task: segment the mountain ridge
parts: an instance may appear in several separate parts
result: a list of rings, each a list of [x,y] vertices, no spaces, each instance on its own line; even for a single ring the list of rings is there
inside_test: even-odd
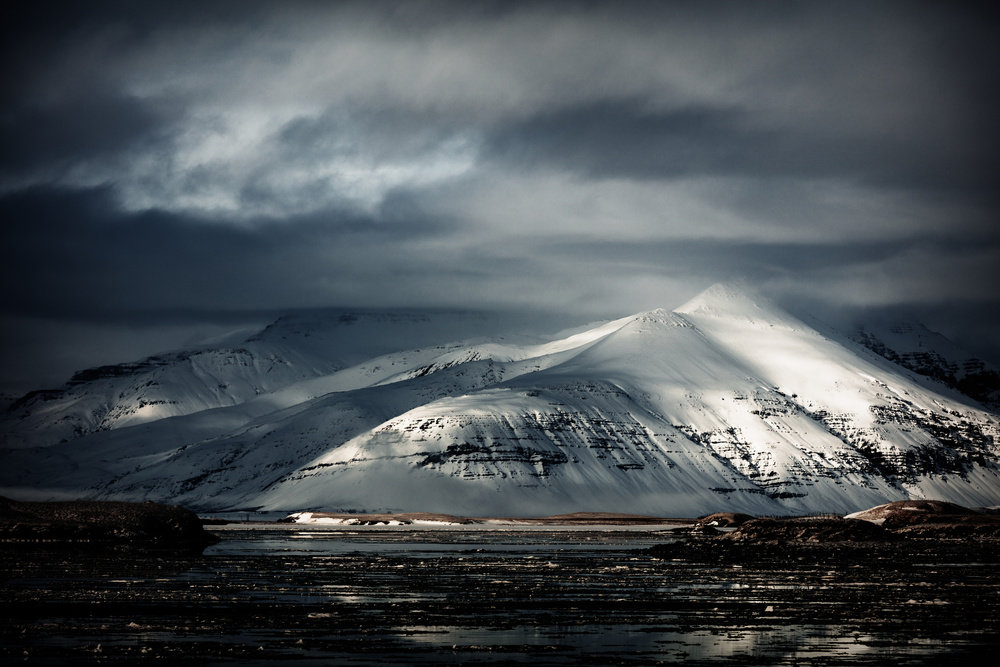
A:
[[[761,296],[733,286],[715,285],[675,310],[655,309],[548,340],[485,338],[390,351],[302,379],[236,403],[111,430],[88,433],[68,443],[7,447],[0,487],[39,494],[75,492],[93,497],[165,499],[203,509],[426,511],[463,515],[525,515],[580,511],[612,511],[659,515],[695,515],[721,510],[766,514],[850,511],[895,500],[937,497],[970,506],[1000,505],[1000,420],[996,413],[868,351],[845,335],[816,330]]]

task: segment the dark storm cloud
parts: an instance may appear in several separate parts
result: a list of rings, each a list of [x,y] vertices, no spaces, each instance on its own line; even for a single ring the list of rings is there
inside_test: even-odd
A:
[[[999,61],[994,12],[959,3],[813,2],[427,2],[168,2],[21,3],[0,20],[0,206],[4,289],[0,309],[6,353],[44,360],[46,347],[67,350],[61,329],[78,337],[82,366],[103,335],[119,344],[129,326],[144,340],[175,325],[177,345],[201,325],[259,321],[283,309],[345,305],[537,308],[591,319],[679,303],[714,281],[745,276],[791,302],[813,300],[832,308],[894,308],[939,315],[982,338],[1000,339],[1000,326],[982,313],[999,311],[1000,221],[997,103]]]
[[[783,11],[769,11],[760,3],[743,3],[709,21],[710,11],[686,19],[685,27],[703,31],[688,49],[664,54],[649,65],[669,68],[686,55],[693,66],[734,72],[727,89],[699,100],[666,103],[651,96],[655,88],[634,96],[607,96],[556,105],[499,124],[489,136],[489,151],[498,158],[521,164],[547,164],[593,177],[671,178],[712,174],[852,179],[879,187],[930,189],[978,197],[996,205],[997,175],[1000,171],[1000,126],[994,121],[1000,96],[1000,50],[992,36],[1000,25],[995,10],[959,5],[949,10],[928,4],[868,3],[864,7],[851,3],[825,6],[785,3]],[[665,27],[673,24],[669,9],[661,14]],[[744,30],[732,30],[733,23],[745,20]],[[664,41],[674,35],[665,29]]]
[[[346,304],[363,302],[365,296],[343,288],[365,274],[371,289],[390,290],[394,271],[366,271],[358,260],[371,261],[373,254],[399,255],[394,246],[409,245],[419,238],[433,237],[447,231],[447,224],[388,214],[375,221],[349,213],[331,211],[291,220],[259,220],[251,227],[235,227],[157,211],[127,214],[116,211],[110,190],[68,191],[37,188],[0,198],[0,216],[6,221],[0,258],[5,288],[0,308],[11,314],[38,316],[57,314],[74,319],[113,318],[126,321],[130,312],[139,320],[154,312],[275,310],[325,305],[327,299]],[[406,259],[394,257],[402,269]]]
[[[81,155],[96,156],[113,155],[124,150],[134,150],[157,139],[165,125],[164,113],[141,100],[117,97],[89,91],[69,99],[60,100],[58,105],[41,106],[27,105],[7,109],[0,121],[0,167],[10,176],[25,170],[31,170],[44,166],[58,166]]]
[[[498,157],[515,163],[536,165],[547,163],[595,177],[634,176],[645,178],[675,177],[701,173],[738,173],[752,167],[751,160],[766,163],[767,159],[761,150],[781,139],[775,135],[739,127],[746,114],[736,109],[699,107],[659,112],[644,109],[641,101],[605,101],[529,118],[491,133],[489,150]]]
[[[488,150],[493,157],[516,164],[548,165],[594,178],[627,177],[650,179],[752,174],[755,178],[780,177],[817,178],[850,178],[880,186],[955,191],[993,197],[998,166],[993,124],[969,138],[966,145],[928,146],[919,141],[912,144],[886,137],[873,141],[871,137],[832,132],[822,127],[803,128],[767,126],[747,110],[732,108],[694,107],[663,111],[649,110],[644,104],[622,100],[557,110],[553,113],[532,117],[490,133]]]

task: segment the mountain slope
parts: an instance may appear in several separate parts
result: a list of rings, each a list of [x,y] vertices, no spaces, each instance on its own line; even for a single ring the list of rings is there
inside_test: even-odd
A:
[[[61,388],[32,392],[9,405],[0,425],[6,447],[45,446],[78,438],[84,435],[237,404],[310,378],[324,377],[377,356],[413,346],[443,344],[457,336],[478,334],[496,329],[495,322],[482,314],[444,311],[435,313],[323,311],[284,316],[251,337],[225,345],[166,353],[137,361],[79,371]]]
[[[604,508],[613,511],[698,513],[716,507],[736,507],[749,512],[830,511],[860,506],[882,498],[939,491],[933,476],[952,473],[964,483],[953,490],[969,504],[996,503],[999,488],[996,465],[996,418],[979,412],[945,416],[945,429],[985,426],[984,438],[960,442],[958,449],[934,438],[938,423],[906,407],[876,375],[884,372],[777,310],[755,312],[746,301],[714,292],[677,313],[658,311],[640,316],[566,362],[470,394],[426,404],[335,447],[291,476],[271,486],[260,500],[264,507],[369,505],[375,500],[366,489],[366,479],[392,480],[378,497],[391,508],[418,494],[428,510],[468,512],[487,502],[517,514],[541,505],[555,511]],[[893,377],[893,387],[909,396],[922,395],[924,390],[903,377]],[[971,453],[993,462],[984,470],[962,457]],[[802,394],[792,397],[778,386],[794,387]],[[923,455],[933,442],[938,460]],[[890,412],[906,422],[879,419]]]
[[[994,412],[1000,411],[1000,368],[964,350],[941,335],[916,322],[897,322],[892,324],[870,323],[852,332],[850,336],[852,340],[885,358],[916,373],[932,378],[947,386],[975,399]]]
[[[923,377],[857,347],[846,337],[820,333],[763,299],[725,286],[716,286],[674,311],[654,310],[543,343],[485,339],[353,357],[361,362],[232,405],[89,435],[65,444],[9,450],[0,481],[6,488],[74,492],[103,497],[167,499],[202,509],[263,508],[270,510],[416,510],[471,515],[536,515],[589,510],[692,516],[722,509],[760,514],[847,511],[900,499],[934,497],[972,506],[1000,504],[1000,420],[997,415]]]

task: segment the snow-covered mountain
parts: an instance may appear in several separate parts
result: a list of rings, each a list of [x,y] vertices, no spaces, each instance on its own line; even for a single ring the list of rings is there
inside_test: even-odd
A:
[[[290,328],[305,335],[288,336],[288,322],[276,324],[243,346],[250,354],[232,393],[212,393],[210,377],[179,397],[164,389],[164,398],[180,405],[170,418],[122,421],[62,443],[41,440],[48,419],[25,400],[7,416],[0,484],[3,495],[45,497],[64,494],[111,498],[167,500],[200,509],[427,511],[464,515],[544,515],[585,510],[693,516],[719,510],[767,514],[850,511],[894,500],[927,497],[973,506],[1000,505],[1000,416],[959,391],[917,374],[834,332],[821,333],[760,297],[718,284],[674,311],[656,310],[543,340],[487,338],[443,343],[440,331],[460,332],[428,320],[422,339],[413,320],[370,322],[358,330],[324,321]],[[178,354],[169,372],[195,376]],[[88,413],[90,392],[80,391],[81,414]],[[74,407],[63,395],[62,418]],[[37,424],[24,436],[23,423]],[[107,382],[106,372],[89,382]]]
[[[966,351],[940,334],[929,330],[921,322],[885,322],[867,323],[851,333],[852,340],[888,359],[919,374],[932,378],[977,400],[995,412],[1000,411],[1000,368]]]
[[[496,328],[485,315],[465,312],[382,312],[320,311],[284,316],[249,338],[226,341],[221,344],[167,353],[132,362],[83,370],[77,373],[61,388],[36,391],[6,405],[6,416],[0,421],[5,447],[46,446],[89,434],[241,403],[253,397],[272,392],[302,380],[323,376],[379,355],[413,345],[439,344],[452,340],[455,332],[473,336]]]

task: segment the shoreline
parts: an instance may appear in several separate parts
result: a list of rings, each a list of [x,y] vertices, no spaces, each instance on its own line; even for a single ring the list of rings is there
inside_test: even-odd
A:
[[[690,528],[691,523],[634,524],[580,523],[569,524],[513,523],[502,522],[450,524],[420,523],[397,525],[375,524],[333,524],[313,523],[251,522],[231,522],[223,524],[210,524],[203,526],[206,531],[217,535],[240,531],[315,533],[400,532],[512,532],[520,531],[541,532],[581,532],[588,531],[611,532],[668,532]]]
[[[110,501],[17,502],[3,497],[0,501],[0,540],[5,543],[88,543],[130,546],[203,548],[233,530],[290,532],[431,531],[606,531],[717,535],[744,541],[857,541],[914,538],[950,538],[1000,540],[1000,514],[938,501],[896,501],[844,516],[834,514],[788,517],[757,517],[737,512],[722,512],[700,517],[663,517],[623,513],[583,512],[536,517],[465,517],[448,514],[420,512],[396,513],[345,513],[317,512],[273,513],[269,520],[243,512],[202,516],[178,506]]]
[[[296,526],[349,527],[407,527],[412,528],[473,527],[577,527],[612,526],[630,527],[688,526],[698,523],[698,518],[673,518],[617,513],[586,512],[538,517],[467,517],[445,514],[417,512],[399,513],[361,513],[295,512],[277,522]]]

